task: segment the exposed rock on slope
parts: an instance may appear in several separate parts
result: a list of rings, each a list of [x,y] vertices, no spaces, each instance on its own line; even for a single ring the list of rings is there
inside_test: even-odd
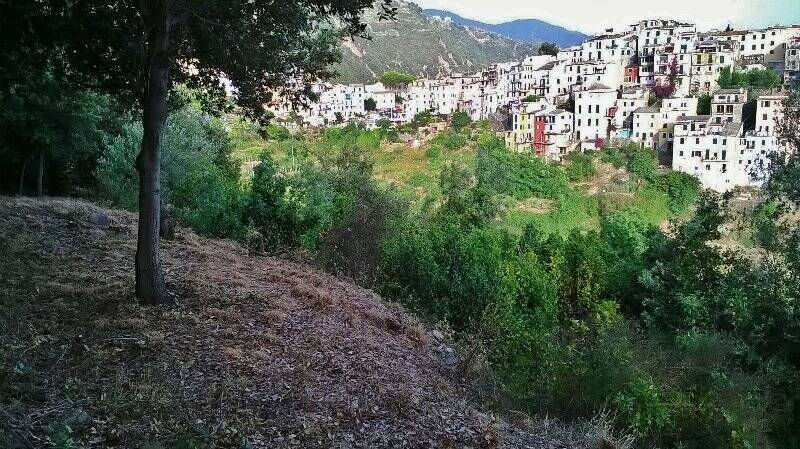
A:
[[[240,246],[227,241],[203,239],[180,229],[174,241],[164,242],[165,268],[178,305],[166,308],[142,308],[134,306],[132,268],[135,245],[135,214],[104,210],[89,203],[70,200],[37,200],[0,197],[0,424],[0,448],[42,447],[69,441],[76,447],[222,447],[385,448],[410,447],[562,447],[474,407],[448,367],[444,367],[426,330],[397,306],[387,304],[373,293],[306,266],[277,258],[246,256]]]
[[[504,62],[519,60],[538,51],[538,44],[514,40],[475,28],[468,28],[449,21],[426,17],[422,9],[413,3],[400,1],[396,3],[398,9],[395,21],[380,21],[375,10],[365,16],[372,39],[368,40],[359,38],[342,44],[343,62],[333,67],[340,74],[336,81],[347,83],[360,82],[373,82],[386,70],[399,70],[419,76],[434,76],[451,72],[472,73],[493,62]]]

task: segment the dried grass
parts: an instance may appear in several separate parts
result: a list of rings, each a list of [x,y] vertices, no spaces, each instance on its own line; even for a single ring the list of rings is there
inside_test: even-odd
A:
[[[481,447],[563,447],[538,434],[479,411],[469,399],[455,367],[446,367],[429,333],[398,306],[387,304],[373,293],[302,264],[271,257],[251,257],[235,242],[205,239],[183,229],[162,247],[169,289],[178,301],[172,308],[141,308],[135,304],[133,282],[136,218],[132,213],[106,210],[87,202],[59,199],[0,198],[0,427],[0,448],[50,447],[68,440],[75,447],[169,447],[196,440],[211,447],[306,447],[310,448]],[[105,230],[94,226],[89,218],[96,214],[109,214],[112,223]]]

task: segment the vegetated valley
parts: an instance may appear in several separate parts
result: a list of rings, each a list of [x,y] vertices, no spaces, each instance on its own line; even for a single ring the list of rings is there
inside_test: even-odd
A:
[[[2,376],[0,380],[2,446],[111,447],[586,447],[789,447],[797,439],[799,270],[796,221],[791,205],[765,191],[722,196],[700,191],[694,177],[659,168],[654,152],[633,146],[572,155],[559,165],[507,150],[486,122],[450,124],[442,133],[424,134],[433,119],[424,113],[398,131],[384,124],[372,131],[355,126],[291,133],[275,123],[262,128],[235,114],[212,119],[190,99],[168,119],[162,167],[166,210],[179,229],[163,246],[173,307],[142,310],[133,305],[132,269],[136,220],[137,186],[133,162],[141,140],[141,124],[113,113],[107,97],[82,96],[73,116],[90,145],[49,158],[44,182],[50,195],[81,196],[90,200],[3,198],[0,202]],[[413,146],[405,138],[423,135]]]

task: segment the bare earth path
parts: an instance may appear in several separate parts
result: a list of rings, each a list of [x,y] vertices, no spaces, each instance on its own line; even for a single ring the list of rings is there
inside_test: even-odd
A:
[[[417,321],[371,292],[307,266],[272,257],[250,257],[235,243],[201,238],[182,230],[163,247],[170,290],[178,300],[176,306],[144,309],[135,305],[132,274],[135,245],[135,215],[126,212],[106,210],[79,200],[0,198],[0,447],[138,447],[284,447],[365,448],[564,447],[477,409],[436,352],[437,343]]]

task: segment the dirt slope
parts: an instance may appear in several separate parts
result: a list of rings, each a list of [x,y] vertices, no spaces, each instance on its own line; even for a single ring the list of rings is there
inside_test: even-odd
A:
[[[165,242],[164,253],[170,288],[177,300],[175,307],[143,308],[134,305],[132,274],[136,224],[134,215],[72,200],[40,200],[0,197],[0,447],[300,447],[363,448],[562,447],[474,407],[439,353],[440,343],[397,306],[389,305],[373,293],[303,265],[272,257],[249,257],[235,243],[201,238],[180,229],[174,241]]]

